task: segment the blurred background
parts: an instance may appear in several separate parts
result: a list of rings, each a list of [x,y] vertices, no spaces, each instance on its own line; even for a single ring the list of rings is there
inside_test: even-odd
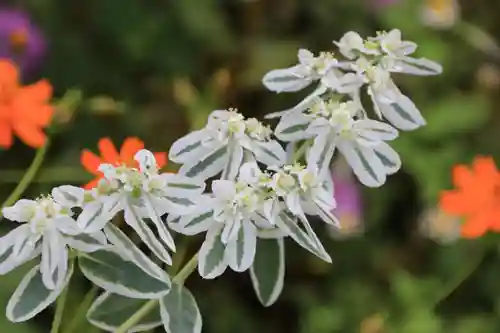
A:
[[[317,230],[334,262],[326,265],[291,242],[287,244],[287,275],[283,294],[273,307],[262,308],[254,295],[248,274],[227,273],[214,281],[203,281],[195,274],[186,281],[198,301],[204,320],[203,332],[214,333],[352,333],[487,333],[500,331],[500,262],[497,237],[489,235],[477,241],[458,240],[458,222],[435,208],[440,190],[451,188],[450,169],[455,163],[469,163],[476,154],[500,156],[500,66],[500,51],[495,41],[500,39],[500,0],[455,1],[451,0],[35,0],[1,1],[0,6],[0,56],[15,59],[21,67],[25,84],[47,77],[53,85],[57,110],[47,159],[25,195],[33,198],[59,184],[82,184],[93,178],[80,164],[80,152],[85,148],[96,151],[99,138],[110,136],[118,148],[127,136],[139,136],[152,151],[167,151],[174,139],[203,125],[210,110],[237,107],[244,115],[262,118],[264,114],[290,107],[304,97],[301,93],[280,95],[265,91],[260,79],[269,70],[294,64],[299,46],[316,51],[332,49],[332,42],[351,29],[367,37],[380,30],[401,29],[405,38],[419,43],[418,55],[441,62],[445,73],[435,78],[396,76],[399,87],[415,101],[429,124],[418,131],[403,133],[393,144],[403,158],[403,169],[379,189],[360,188],[341,163],[334,163],[333,177],[337,182],[338,213],[344,227],[341,231],[326,230],[320,223]],[[6,198],[19,181],[36,152],[18,141],[12,148],[0,152],[0,197]],[[0,333],[48,333],[54,309],[49,309],[28,323],[13,325],[0,314]],[[29,267],[24,267],[0,278],[0,308],[4,308],[13,290]],[[90,287],[81,275],[74,277],[66,316]],[[5,234],[13,225],[3,220],[0,229]],[[81,325],[79,332],[99,332],[89,326]],[[192,242],[192,252],[202,243]]]

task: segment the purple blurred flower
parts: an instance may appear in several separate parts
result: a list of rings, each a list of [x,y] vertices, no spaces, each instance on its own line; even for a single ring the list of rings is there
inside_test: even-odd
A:
[[[24,74],[30,73],[34,71],[40,66],[46,51],[46,42],[41,32],[36,25],[34,25],[27,13],[21,10],[10,8],[0,7],[0,58],[8,58],[16,62]]]
[[[334,194],[337,205],[336,209],[332,212],[339,218],[341,228],[332,230],[332,236],[336,237],[356,234],[362,231],[362,201],[360,189],[357,182],[350,169],[345,163],[344,161],[339,161],[335,165],[332,172],[332,177],[334,185]]]

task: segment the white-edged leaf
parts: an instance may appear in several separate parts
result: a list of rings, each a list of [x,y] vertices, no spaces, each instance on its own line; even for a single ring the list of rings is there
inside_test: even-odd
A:
[[[237,272],[242,272],[248,269],[252,265],[255,255],[256,250],[257,232],[256,227],[249,220],[245,220],[239,229],[237,236],[228,242],[225,251],[225,260],[232,269]]]
[[[334,137],[328,133],[329,134],[318,135],[314,140],[313,144],[309,150],[307,157],[308,166],[317,171],[319,177],[324,177],[328,173],[329,173],[331,161],[333,157],[335,149],[335,144]]]
[[[338,144],[338,149],[343,155],[345,159],[350,166],[360,182],[369,187],[378,187],[385,183],[386,179],[386,172],[381,160],[376,155],[372,147],[366,147],[353,142],[342,142]]]
[[[370,119],[362,119],[355,122],[353,126],[355,130],[359,130],[359,133],[362,138],[368,141],[388,141],[393,140],[397,138],[399,133],[396,129],[388,124],[383,122]]]
[[[425,58],[418,58],[404,57],[397,60],[394,67],[396,72],[399,72],[407,74],[422,76],[427,76],[438,75],[442,73],[443,69],[441,65],[435,62]]]
[[[148,300],[131,298],[108,292],[104,292],[94,301],[86,315],[87,318],[91,324],[103,330],[110,332],[114,332],[125,322],[150,300]],[[130,333],[145,331],[155,328],[162,324],[160,313],[157,309],[156,311],[151,311],[147,314],[136,324],[126,332]]]
[[[327,86],[321,83],[313,92],[306,97],[299,103],[293,107],[289,109],[268,114],[264,117],[267,119],[270,119],[287,116],[288,115],[296,115],[301,112],[308,108],[315,102],[316,98],[324,93],[328,90]]]
[[[76,235],[69,236],[69,235],[64,236],[65,241],[70,247],[83,252],[92,252],[104,248],[108,246],[106,238],[102,232],[90,233],[92,234],[83,233]]]
[[[112,224],[108,224],[105,228],[104,231],[110,243],[114,245],[119,253],[133,261],[137,266],[150,275],[159,279],[167,278],[165,272],[155,263],[147,256],[129,239],[125,233],[124,233],[117,227]]]
[[[204,181],[199,179],[195,179],[187,177],[177,174],[165,174],[161,176],[165,179],[165,187],[164,189],[166,194],[173,197],[187,198],[201,194],[204,190],[206,185]]]
[[[121,255],[114,249],[107,249],[103,250],[99,250],[89,254],[80,254],[79,259],[79,266],[84,275],[95,284],[107,291],[127,297],[145,299],[158,298],[169,292],[171,284],[170,281],[166,276],[160,279],[147,273],[139,267],[131,260]]]
[[[153,202],[151,196],[147,193],[143,193],[143,203],[148,213],[149,218],[151,219],[153,223],[156,227],[159,236],[163,243],[167,246],[173,251],[175,251],[176,247],[173,239],[170,233],[165,224],[161,218],[161,214],[157,210]]]
[[[108,221],[107,216],[104,216],[104,207],[102,203],[98,201],[94,201],[89,203],[86,203],[76,221],[79,227],[83,230],[88,233],[95,232],[101,230]]]
[[[235,179],[238,173],[240,167],[243,161],[243,148],[239,145],[235,143],[231,143],[228,147],[228,159],[221,176],[222,179],[227,179],[231,180]]]
[[[196,213],[180,217],[176,231],[182,234],[187,235],[194,235],[203,232],[207,231],[215,222],[213,218],[213,209],[209,206],[204,206],[202,210]]]
[[[160,313],[166,333],[201,333],[202,325],[202,317],[195,299],[189,290],[185,287],[179,284],[173,284],[170,292],[165,296],[160,299]]]
[[[302,67],[302,65],[297,65],[288,68],[272,70],[265,74],[262,80],[263,84],[268,90],[273,91],[278,93],[283,92],[295,92],[301,90],[310,85],[312,81],[311,78],[305,77],[299,74]]]
[[[370,94],[372,98],[376,112],[381,115],[386,119],[394,126],[402,130],[413,130],[426,124],[425,120],[413,102],[409,98],[398,91],[388,92],[386,97],[380,93],[372,91]]]
[[[291,217],[286,212],[282,212],[276,220],[277,226],[284,231],[302,247],[307,250],[314,254],[325,261],[331,263],[331,258],[327,252],[326,252],[314,233],[310,233],[310,230],[305,231],[301,229],[296,219]]]
[[[228,264],[226,263],[224,255],[225,250],[225,246],[222,242],[220,237],[221,229],[220,227],[213,227],[207,231],[205,240],[202,245],[198,254],[198,271],[201,276],[206,279],[212,279],[221,275],[226,269]]]
[[[71,261],[67,270],[64,279],[56,279],[62,281],[62,283],[52,290],[46,288],[42,280],[42,276],[39,269],[41,266],[37,265],[30,270],[21,281],[8,302],[6,310],[6,315],[9,320],[13,322],[20,322],[28,320],[32,318],[42,311],[55,301],[60,294],[67,285],[73,273],[74,266]]]
[[[199,130],[192,132],[174,142],[169,151],[169,160],[181,164],[197,160],[208,152],[210,148],[203,145],[202,143],[206,137],[206,131],[202,130]]]
[[[255,141],[252,142],[252,150],[255,155],[255,158],[260,162],[269,166],[280,166],[286,163],[286,155],[285,151],[281,145],[275,140],[271,140],[267,142]]]
[[[216,175],[222,171],[227,162],[228,158],[227,147],[224,145],[218,146],[205,155],[200,158],[196,160],[191,160],[187,162],[180,168],[179,173],[190,177],[203,179],[207,179],[211,177]]]
[[[390,145],[385,142],[381,142],[381,143],[373,147],[375,153],[382,163],[384,167],[387,174],[393,174],[397,172],[401,167],[402,162],[399,155]]]
[[[166,248],[162,244],[156,237],[156,236],[146,223],[142,219],[139,215],[136,208],[130,203],[125,207],[124,216],[125,222],[131,226],[141,239],[148,247],[159,259],[168,264],[171,265],[172,261],[171,257]]]
[[[282,237],[277,239],[258,239],[257,244],[257,250],[253,264],[251,267],[250,272],[252,283],[258,299],[265,307],[272,305],[277,300],[283,289],[285,272],[285,258],[284,241]]]
[[[307,128],[309,127],[310,119],[302,113],[296,113],[292,114],[283,116],[275,129],[275,133],[276,137],[283,141],[288,142],[294,142],[310,138],[312,135],[306,132]]]

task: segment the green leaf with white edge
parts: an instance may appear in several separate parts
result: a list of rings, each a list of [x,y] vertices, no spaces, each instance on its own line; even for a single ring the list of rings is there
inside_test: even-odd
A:
[[[13,322],[20,322],[28,320],[32,318],[42,311],[54,302],[67,285],[73,273],[74,265],[72,261],[68,265],[68,269],[65,277],[62,283],[53,290],[50,290],[46,288],[42,280],[42,275],[39,269],[41,265],[37,265],[30,270],[23,278],[14,292],[7,305],[6,311],[6,315],[9,320]]]
[[[238,146],[235,142],[231,142],[228,148],[228,159],[226,164],[224,167],[221,177],[223,179],[228,179],[232,180],[236,178],[240,167],[243,161],[243,149],[239,144]]]
[[[79,258],[79,266],[85,276],[96,285],[110,292],[118,294],[127,297],[145,299],[159,298],[169,292],[171,284],[169,278],[160,279],[147,273],[139,267],[132,261],[119,254],[113,249],[106,249],[87,254],[80,253]]]
[[[84,233],[75,235],[65,235],[64,239],[71,248],[81,251],[86,252],[92,252],[109,246],[107,243],[106,238],[102,232],[95,232],[97,233],[88,234]]]
[[[160,299],[160,312],[164,327],[167,333],[201,333],[202,325],[202,318],[195,299],[189,290],[180,284],[173,284],[170,292],[165,296]]]
[[[369,93],[373,101],[376,112],[380,114],[395,127],[402,130],[410,131],[426,125],[426,121],[425,120],[416,106],[410,99],[395,88],[391,91],[377,91],[370,88]]]
[[[260,162],[265,164],[269,166],[280,166],[286,163],[286,153],[282,146],[275,140],[273,140],[266,142],[254,141],[252,144],[252,150],[255,155],[255,158]]]
[[[285,272],[285,257],[284,242],[283,238],[273,239],[259,239],[257,241],[257,252],[252,266],[250,272],[252,283],[258,299],[265,307],[272,305],[277,300],[283,289]]]
[[[283,230],[302,247],[320,258],[325,261],[331,263],[331,258],[325,250],[319,241],[314,232],[312,232],[313,237],[312,238],[309,231],[309,233],[301,229],[299,225],[297,220],[286,213],[282,212],[276,220],[276,224]]]
[[[379,187],[385,183],[386,179],[386,170],[382,162],[375,153],[372,147],[363,146],[354,142],[340,142],[337,147],[361,183],[369,187]]]
[[[87,313],[87,318],[91,324],[105,331],[113,332],[133,315],[150,300],[129,298],[124,296],[108,292],[103,292],[94,302]],[[150,330],[162,325],[162,319],[158,310],[154,310],[145,315],[142,319],[126,332],[132,333]]]
[[[176,174],[165,174],[163,176],[165,180],[165,192],[170,196],[177,197],[186,198],[203,193],[206,186],[205,182],[203,180],[186,177],[182,175]]]
[[[390,145],[385,142],[380,142],[377,146],[373,147],[375,155],[379,158],[384,167],[387,174],[393,174],[397,172],[401,167],[402,162],[398,154]]]
[[[227,162],[228,157],[226,145],[221,147],[218,147],[199,159],[185,164],[180,168],[179,173],[190,177],[203,179],[207,179],[211,177],[216,175],[222,171]]]
[[[155,263],[137,247],[133,241],[128,238],[126,234],[122,232],[119,228],[110,223],[103,229],[109,241],[115,246],[119,253],[127,257],[131,260],[139,267],[144,271],[150,275],[157,278],[161,279],[168,278],[165,272]]]
[[[228,265],[225,260],[225,246],[222,242],[220,237],[221,229],[220,227],[215,227],[208,230],[205,240],[200,249],[198,256],[198,271],[201,276],[206,279],[212,279],[222,274],[226,269]]]
[[[205,135],[205,130],[198,130],[188,134],[174,142],[169,151],[169,160],[170,160],[176,163],[187,163],[188,161],[197,160],[201,156],[202,156],[206,153],[207,149],[202,143]]]
[[[293,142],[309,138],[311,135],[307,134],[306,131],[309,126],[310,119],[301,113],[295,113],[292,115],[286,115],[281,118],[275,130],[275,134],[277,138],[283,141],[289,142]]]
[[[255,255],[256,250],[257,232],[256,228],[250,220],[243,220],[240,228],[236,237],[227,243],[225,253],[225,260],[232,269],[237,272],[242,272],[248,269],[252,265]]]
[[[441,65],[435,62],[425,58],[417,58],[405,57],[396,62],[396,66],[401,68],[401,72],[406,74],[424,76],[438,75],[442,73],[443,69]]]
[[[129,225],[134,229],[141,239],[156,256],[161,260],[167,264],[171,265],[172,261],[171,257],[167,250],[163,245],[156,237],[156,236],[151,229],[142,219],[139,215],[136,208],[129,201],[125,207],[124,216],[125,222]]]
[[[308,166],[312,167],[312,170],[317,170],[319,177],[326,177],[330,170],[331,161],[333,157],[335,149],[334,137],[329,134],[322,135],[318,135],[314,140],[313,144],[309,150],[307,157]]]
[[[204,209],[194,214],[184,216],[180,217],[179,224],[175,227],[176,231],[186,235],[194,235],[203,232],[207,231],[215,222],[213,218],[213,211],[211,207],[204,207]]]

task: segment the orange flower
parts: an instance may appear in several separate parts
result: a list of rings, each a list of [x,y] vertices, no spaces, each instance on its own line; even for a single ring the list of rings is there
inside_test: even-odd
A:
[[[453,168],[452,173],[453,182],[457,189],[449,191],[445,191],[441,194],[440,201],[440,206],[443,211],[451,215],[464,217],[465,220],[461,227],[461,233],[464,238],[474,238],[482,236],[489,230],[500,232],[500,174],[496,167],[495,163],[491,157],[476,157],[474,161],[471,169],[464,165],[458,165]]]
[[[52,94],[52,88],[49,82],[45,80],[41,80],[34,84],[22,87],[19,83],[19,72],[17,68],[11,61],[4,59],[0,59],[0,147],[8,148],[12,145],[14,133],[26,144],[34,148],[41,147],[46,141],[46,136],[42,129],[48,126],[51,120],[54,111],[53,107],[49,104]]]
[[[101,158],[85,148],[81,154],[81,163],[87,171],[97,176],[96,178],[84,186],[85,189],[90,189],[96,186],[98,181],[103,177],[102,173],[98,171],[99,164],[106,163],[116,165],[123,164],[129,167],[138,167],[138,163],[134,159],[134,155],[140,150],[144,148],[144,142],[135,137],[126,138],[119,152],[119,154],[109,137],[99,139],[98,146]],[[155,153],[154,154],[159,168],[163,168],[166,164],[167,160],[167,154],[163,152]]]

